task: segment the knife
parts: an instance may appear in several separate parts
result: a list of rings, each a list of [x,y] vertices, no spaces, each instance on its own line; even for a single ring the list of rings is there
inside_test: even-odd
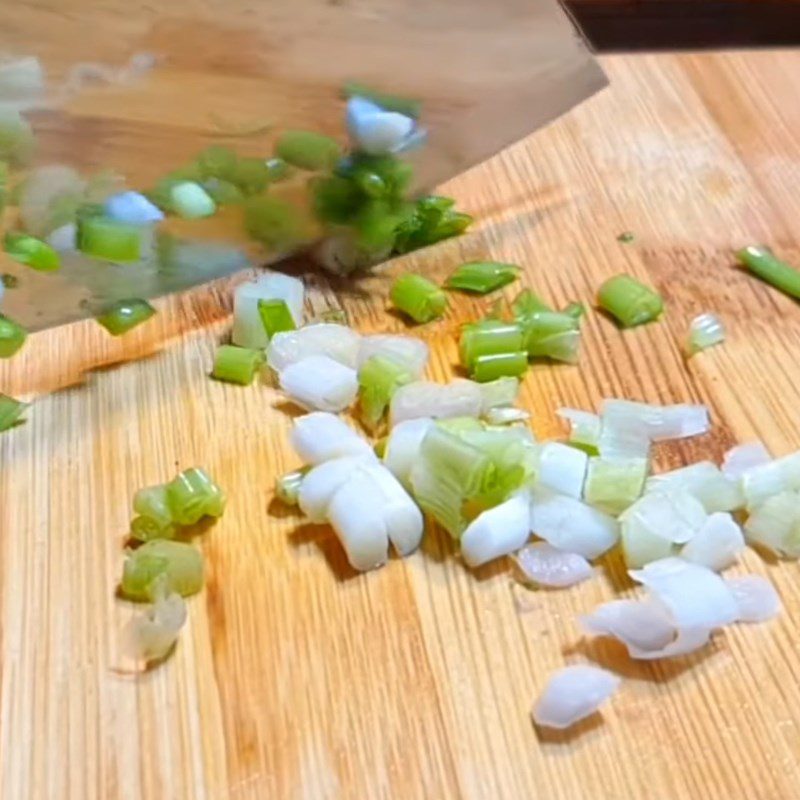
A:
[[[269,157],[275,136],[283,129],[310,129],[344,139],[342,87],[353,80],[390,95],[412,98],[421,105],[420,125],[428,132],[426,146],[413,155],[416,191],[424,192],[551,121],[605,85],[605,77],[557,0],[288,0],[254,3],[250,0],[181,0],[162,12],[124,0],[18,0],[0,7],[0,54],[37,57],[47,74],[47,101],[28,103],[25,112],[38,138],[37,165],[65,163],[87,173],[109,167],[123,173],[130,188],[145,188],[210,144],[220,142],[247,156]],[[59,271],[43,274],[3,257],[0,272],[15,275],[17,286],[5,291],[2,312],[32,331],[98,315],[121,298],[153,298],[192,287],[254,265],[273,263],[287,253],[262,253],[246,242],[239,219],[223,214],[224,220],[191,222],[136,264],[111,264],[73,253],[65,254]]]

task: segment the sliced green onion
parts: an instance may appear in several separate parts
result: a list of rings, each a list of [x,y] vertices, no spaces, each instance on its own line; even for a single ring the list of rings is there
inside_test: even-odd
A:
[[[309,183],[310,190],[312,194],[312,205],[316,217],[323,222],[340,225],[349,224],[353,219],[363,203],[363,196],[357,185],[348,178],[338,175],[314,177]]]
[[[501,377],[496,380],[482,383],[480,386],[481,398],[481,414],[486,415],[490,410],[508,406],[512,404],[516,401],[520,385],[519,380],[513,377]]]
[[[271,249],[282,251],[296,246],[309,236],[301,211],[288,201],[268,196],[258,196],[246,200],[244,222],[245,228],[249,235]]]
[[[279,332],[295,330],[296,326],[291,313],[285,301],[281,299],[262,299],[257,302],[258,311],[266,332],[267,336],[271,339],[274,334]]]
[[[392,303],[400,310],[417,322],[424,323],[439,317],[443,314],[447,306],[447,297],[440,288],[424,277],[413,273],[406,273],[399,276],[392,285],[390,295]]]
[[[9,358],[18,352],[24,343],[27,337],[27,331],[17,323],[6,317],[0,314],[0,358]]]
[[[512,310],[516,318],[522,317],[526,317],[536,312],[543,311],[553,311],[553,308],[545,302],[537,295],[529,289],[523,289],[512,303]]]
[[[141,489],[134,495],[133,508],[137,515],[131,522],[131,534],[133,538],[143,541],[158,539],[171,539],[175,537],[176,529],[167,498],[166,485],[158,485]]]
[[[202,552],[192,545],[182,542],[160,539],[146,542],[140,547],[130,552],[124,564],[121,588],[123,595],[129,599],[137,601],[154,601],[159,591],[175,592],[184,597],[194,594],[202,588],[204,573]]]
[[[264,161],[267,172],[267,176],[270,183],[282,181],[289,177],[292,173],[292,167],[284,160],[280,158],[274,157]]]
[[[310,467],[304,467],[276,478],[275,485],[275,496],[286,505],[297,506],[300,487]]]
[[[12,427],[19,421],[22,414],[29,405],[23,402],[4,394],[0,393],[0,432],[5,431]]]
[[[436,243],[443,240],[463,233],[472,223],[473,219],[470,215],[453,210],[454,201],[450,198],[438,196],[429,196],[418,199],[412,214],[397,228],[394,246],[394,253],[407,253]]]
[[[619,322],[622,327],[634,327],[654,320],[663,312],[663,300],[657,293],[634,278],[624,274],[620,274],[613,277],[604,282],[598,291],[598,305],[610,314]]]
[[[96,318],[97,322],[105,328],[111,335],[116,336],[122,335],[146,321],[155,315],[156,311],[148,302],[142,299],[120,300],[103,315]]]
[[[757,276],[779,290],[795,298],[800,299],[800,272],[785,262],[779,259],[766,246],[750,246],[737,251],[736,256],[740,263]]]
[[[89,256],[113,262],[122,263],[137,261],[141,258],[144,229],[140,226],[124,223],[91,214],[79,217],[76,242],[79,250]]]
[[[590,458],[584,486],[584,498],[586,502],[612,515],[620,514],[637,500],[642,493],[648,470],[648,460],[641,458],[596,458]]]
[[[188,173],[182,176],[184,180],[196,180],[200,178],[216,178],[222,180],[231,181],[238,162],[237,154],[230,148],[220,145],[211,145],[198,155],[195,164],[191,166]]]
[[[568,421],[570,425],[570,431],[569,444],[583,450],[590,455],[597,455],[601,432],[601,421],[598,415],[576,409],[562,408],[557,411],[558,416]]]
[[[245,385],[249,385],[253,380],[257,372],[264,362],[265,358],[263,351],[231,345],[222,345],[216,351],[213,369],[211,375],[218,380]]]
[[[518,278],[520,269],[517,265],[490,261],[478,261],[462,264],[448,278],[445,283],[446,288],[457,289],[475,293],[485,294],[498,289],[512,282]]]
[[[716,315],[709,313],[704,313],[694,318],[690,325],[687,349],[690,356],[723,342],[725,338],[725,331],[722,323]]]
[[[229,181],[223,179],[212,177],[203,181],[201,185],[205,191],[217,205],[234,205],[242,203],[244,199],[244,195],[241,189],[235,184]]]
[[[185,219],[198,219],[213,215],[216,210],[216,205],[211,197],[199,183],[185,181],[173,185],[170,192],[170,206],[173,211]]]
[[[4,249],[13,259],[34,269],[47,272],[58,270],[61,264],[59,255],[49,244],[35,237],[22,233],[15,233],[10,231],[5,234],[4,243]]]
[[[181,525],[193,525],[205,516],[218,517],[222,515],[226,502],[225,494],[201,468],[192,468],[184,471],[169,483],[166,488],[168,503],[174,520]]]
[[[312,171],[328,170],[334,168],[342,155],[342,150],[338,142],[327,136],[312,131],[296,130],[288,130],[283,133],[277,142],[275,151],[277,156],[293,166]]]
[[[0,160],[6,161],[13,167],[23,166],[28,163],[33,153],[35,142],[33,131],[29,123],[17,110],[0,108]]]
[[[466,325],[462,332],[460,342],[460,355],[462,365],[471,370],[474,366],[477,357],[506,353],[512,353],[523,349],[523,332],[521,327],[515,323],[504,323],[492,319],[492,325]]]
[[[564,313],[578,320],[586,314],[586,307],[581,303],[573,301],[564,308],[562,313]]]
[[[415,376],[403,365],[389,358],[377,355],[369,358],[361,365],[358,375],[359,389],[359,401],[363,420],[369,428],[373,428],[377,426],[383,417],[396,390],[400,387],[411,382]]]
[[[231,179],[245,195],[253,195],[264,191],[270,180],[270,170],[263,159],[255,158],[240,158],[237,163]]]
[[[527,351],[522,351],[490,354],[477,356],[474,361],[471,377],[478,382],[486,382],[493,381],[502,377],[521,377],[527,369],[528,365]]]
[[[634,241],[635,237],[633,233],[629,231],[621,232],[617,237],[617,241],[624,243],[630,243]]]
[[[416,100],[382,92],[371,88],[364,84],[349,80],[344,86],[342,92],[346,100],[352,97],[360,97],[371,101],[385,110],[397,112],[415,119],[419,117],[421,112],[421,102]]]
[[[525,334],[525,346],[530,357],[546,357],[568,363],[577,363],[580,334],[577,320],[568,314],[551,311],[539,311],[517,319]]]
[[[395,241],[398,228],[411,210],[411,206],[395,208],[391,203],[380,201],[370,201],[362,206],[352,223],[356,246],[368,254],[374,254],[375,258],[381,258],[390,253]]]

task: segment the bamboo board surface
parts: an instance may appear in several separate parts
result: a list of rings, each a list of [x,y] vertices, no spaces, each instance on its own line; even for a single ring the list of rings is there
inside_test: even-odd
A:
[[[740,569],[769,575],[782,595],[786,612],[771,624],[727,629],[695,657],[661,663],[631,663],[613,643],[582,640],[575,616],[630,588],[619,561],[604,561],[596,579],[563,592],[530,592],[516,584],[505,561],[469,573],[443,534],[429,533],[420,552],[365,576],[351,572],[329,528],[308,525],[272,501],[272,479],[298,463],[285,444],[292,411],[268,386],[235,387],[208,380],[212,352],[229,327],[229,285],[222,283],[162,302],[162,315],[118,342],[90,322],[36,335],[21,354],[0,370],[0,391],[37,397],[26,424],[0,436],[0,796],[9,800],[52,798],[78,800],[237,800],[271,798],[673,798],[794,798],[800,784],[799,566],[766,563],[749,551]],[[800,307],[731,266],[731,248],[754,241],[767,241],[789,258],[800,262],[800,101],[800,52],[781,52],[605,58],[612,87],[552,126],[445,187],[482,221],[470,235],[394,264],[444,277],[458,261],[485,255],[526,265],[523,282],[559,305],[575,299],[591,302],[596,285],[613,273],[627,270],[655,284],[668,302],[664,321],[624,333],[593,311],[586,322],[580,367],[536,365],[526,379],[521,397],[539,436],[561,435],[553,411],[563,405],[593,409],[604,395],[658,402],[703,401],[712,409],[713,433],[658,450],[662,469],[721,455],[730,445],[759,437],[778,455],[800,447]],[[115,598],[133,491],[195,464],[205,465],[230,494],[228,512],[200,541],[209,568],[206,589],[189,603],[191,616],[172,660],[140,678],[121,671],[121,630],[132,608]],[[564,664],[588,660],[618,670],[626,680],[601,716],[570,735],[537,733],[528,717],[529,706],[550,672]],[[403,330],[403,323],[385,313],[387,276],[347,284],[309,273],[309,313],[340,305],[362,331]],[[457,324],[486,309],[491,301],[454,297],[447,319],[417,330],[432,344],[431,378],[452,375]],[[685,363],[679,353],[690,318],[705,310],[716,310],[729,329],[726,344]],[[633,244],[616,241],[626,229],[636,234]]]

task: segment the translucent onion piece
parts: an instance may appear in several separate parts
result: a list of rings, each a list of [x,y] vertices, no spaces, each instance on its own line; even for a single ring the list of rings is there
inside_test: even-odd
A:
[[[576,448],[557,442],[550,442],[543,445],[540,450],[537,477],[538,485],[559,494],[579,499],[581,498],[588,462],[588,457],[586,453]]]
[[[646,482],[645,491],[648,495],[653,492],[678,490],[687,492],[697,499],[709,513],[734,510],[743,506],[744,499],[738,483],[727,478],[717,466],[709,461],[694,463],[683,468],[653,476]]]
[[[800,491],[782,491],[769,497],[754,509],[744,524],[745,536],[748,542],[757,543],[787,558],[800,558]]]
[[[348,132],[357,148],[371,155],[386,155],[398,152],[404,149],[416,126],[415,120],[397,112],[385,110],[369,100],[359,97],[353,97],[348,100],[346,116]]]
[[[484,414],[484,418],[489,425],[506,425],[520,422],[524,422],[530,419],[530,413],[522,409],[507,407],[489,408]]]
[[[725,330],[721,321],[715,314],[705,313],[694,318],[690,324],[687,345],[687,350],[690,355],[697,353],[723,342],[725,338]]]
[[[718,512],[710,515],[694,536],[682,549],[680,553],[681,557],[687,560],[718,572],[733,564],[745,547],[745,541],[741,529],[730,514]]]
[[[126,648],[132,657],[146,662],[162,660],[172,649],[182,628],[187,620],[187,608],[184,599],[176,592],[156,600],[155,604],[131,621],[126,632]]]
[[[520,381],[516,378],[507,376],[483,383],[478,384],[482,397],[481,414],[486,417],[491,410],[509,406],[515,402],[518,396]]]
[[[234,319],[232,335],[232,343],[244,347],[262,349],[270,342],[258,308],[258,301],[275,299],[284,301],[297,327],[302,326],[303,316],[304,288],[302,281],[287,275],[275,272],[260,276],[257,280],[241,284],[234,290]],[[298,360],[304,356],[327,351],[315,350],[306,350],[301,353],[297,352],[292,361]],[[270,366],[279,371],[291,362],[287,358],[276,365],[270,357]],[[296,331],[278,335],[288,335],[300,333]]]
[[[304,461],[311,464],[319,464],[331,459],[346,456],[374,456],[372,449],[367,441],[360,436],[342,420],[333,414],[324,412],[315,412],[296,419],[290,435],[290,443],[297,454]]]
[[[729,588],[719,575],[709,569],[679,558],[669,557],[649,564],[640,570],[629,570],[630,576],[647,588],[652,598],[668,610],[677,629],[714,629],[735,621],[738,617],[738,607]]]
[[[556,414],[570,423],[570,442],[592,448],[597,448],[600,442],[601,426],[600,416],[592,413],[570,408],[559,408]]]
[[[164,213],[148,199],[137,191],[125,191],[111,196],[105,200],[105,212],[107,216],[118,221],[130,224],[141,225],[158,222],[164,219]]]
[[[564,668],[551,675],[542,693],[532,709],[532,718],[537,725],[559,729],[564,729],[596,712],[599,706],[611,696],[621,683],[620,678],[607,671],[597,667],[585,665],[572,665]]]
[[[577,584],[591,577],[595,572],[590,563],[581,555],[560,550],[545,542],[534,542],[523,547],[515,556],[515,561],[527,580],[542,586],[562,588]]]
[[[755,467],[763,466],[771,461],[772,457],[762,442],[755,441],[736,446],[725,453],[722,466],[722,472],[730,480],[740,480],[746,472]]]
[[[77,225],[74,223],[68,223],[53,230],[46,238],[47,243],[58,252],[74,251],[77,247]]]
[[[629,568],[639,568],[649,563],[675,554],[677,548],[672,542],[639,526],[630,527],[622,522],[621,527],[620,539],[623,556],[626,564]]]
[[[302,512],[314,523],[324,523],[328,518],[329,508],[333,498],[338,490],[358,471],[362,464],[369,463],[368,457],[362,456],[349,456],[328,460],[311,469],[303,480],[298,493],[298,504]]]
[[[738,621],[755,623],[767,621],[780,613],[782,606],[779,596],[772,583],[765,578],[757,575],[745,575],[745,576],[730,578],[725,581],[737,604],[739,612]]]
[[[495,559],[512,553],[524,545],[530,534],[530,500],[527,493],[519,493],[504,502],[479,514],[466,528],[461,538],[461,554],[468,566],[476,567]]]
[[[706,522],[707,515],[701,503],[686,491],[672,491],[670,492],[656,492],[643,496],[620,515],[620,521],[627,536],[633,539],[639,536],[657,536],[670,543],[683,544],[689,541]]]
[[[333,323],[323,323],[302,327],[297,330],[278,333],[271,340],[267,351],[268,363],[275,370],[279,372],[288,366],[310,356],[325,356],[355,370],[361,338],[359,333],[346,326]]]
[[[386,466],[404,486],[409,487],[412,467],[418,458],[423,439],[432,425],[434,425],[434,420],[428,417],[406,420],[398,424],[392,429],[387,441],[383,458]]]
[[[761,466],[750,469],[742,477],[742,487],[748,509],[752,510],[764,502],[772,495],[789,490],[800,490],[800,452],[795,453],[772,461]]]
[[[355,400],[358,389],[357,372],[324,355],[308,357],[289,365],[279,373],[279,382],[281,389],[289,395],[293,401],[305,408],[332,412],[341,411],[350,406]]]
[[[425,370],[429,355],[428,345],[421,339],[415,337],[383,334],[366,336],[361,339],[357,355],[357,365],[359,369],[370,357],[379,356],[395,361],[407,369],[417,380]]]
[[[425,381],[419,381],[408,384],[398,389],[392,398],[390,410],[392,427],[405,420],[423,417],[439,419],[458,417],[478,417],[481,412],[483,399],[479,384],[466,380],[455,380],[447,384],[441,384]]]
[[[531,530],[555,547],[568,552],[578,553],[588,559],[596,558],[614,545],[619,537],[619,526],[614,518],[573,498],[537,488],[534,490],[531,508]]]

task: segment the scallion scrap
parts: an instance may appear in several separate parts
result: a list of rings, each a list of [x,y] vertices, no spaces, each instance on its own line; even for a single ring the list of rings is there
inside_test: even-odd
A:
[[[663,300],[656,292],[629,275],[619,274],[609,279],[603,283],[598,291],[598,300],[599,306],[610,314],[619,322],[622,327],[634,327],[654,320],[663,312]]]
[[[155,315],[156,311],[148,302],[142,299],[120,300],[104,314],[96,318],[97,322],[107,330],[112,336],[121,336],[146,321]]]
[[[259,315],[262,321],[267,336],[271,339],[274,334],[285,331],[295,330],[296,326],[291,313],[286,303],[283,299],[260,299],[257,304]]]
[[[496,353],[477,356],[474,361],[471,377],[475,380],[482,383],[496,380],[503,377],[521,377],[527,369],[528,363],[528,356],[525,350],[520,351]]]
[[[432,282],[420,275],[412,273],[406,273],[399,276],[392,285],[390,293],[391,300],[395,307],[419,323],[425,323],[442,316],[447,306],[447,298],[443,291]]]
[[[121,591],[126,598],[136,601],[155,601],[159,591],[174,592],[184,597],[197,593],[202,588],[204,575],[203,556],[199,549],[189,543],[160,539],[156,539],[145,543],[136,549],[129,552],[124,565],[121,583]]]
[[[0,358],[8,358],[16,354],[23,345],[27,337],[27,331],[20,325],[7,317],[0,315]]]
[[[217,349],[211,375],[218,380],[243,385],[249,385],[253,380],[258,370],[265,362],[264,351],[230,345],[222,345]]]
[[[4,242],[4,248],[6,253],[17,262],[24,264],[38,271],[48,272],[58,270],[61,264],[59,255],[49,244],[33,236],[24,233],[10,232],[5,233]]]
[[[740,263],[757,276],[774,287],[796,299],[800,299],[800,272],[774,255],[770,249],[764,246],[749,246],[737,251],[736,256]]]
[[[328,170],[334,167],[342,155],[341,145],[333,139],[317,132],[301,130],[287,130],[281,136],[276,144],[275,155],[289,164],[304,169],[312,171]]]
[[[0,393],[0,432],[5,431],[12,427],[19,421],[22,414],[30,404],[23,402],[4,394]]]
[[[516,280],[519,275],[520,269],[517,265],[491,261],[476,261],[463,264],[456,269],[445,282],[446,288],[455,289],[481,294],[485,294],[496,290]]]
[[[694,318],[690,324],[687,346],[687,351],[690,356],[723,342],[725,338],[725,330],[723,324],[715,314],[705,313]]]
[[[117,263],[124,263],[138,261],[142,254],[143,227],[124,223],[102,216],[89,214],[79,217],[76,242],[79,250],[89,256]]]
[[[375,428],[381,421],[390,403],[392,397],[398,388],[411,382],[414,378],[411,372],[402,364],[390,358],[378,355],[374,355],[366,360],[360,367],[358,375],[359,389],[359,401],[362,417],[366,425],[370,428]]]

